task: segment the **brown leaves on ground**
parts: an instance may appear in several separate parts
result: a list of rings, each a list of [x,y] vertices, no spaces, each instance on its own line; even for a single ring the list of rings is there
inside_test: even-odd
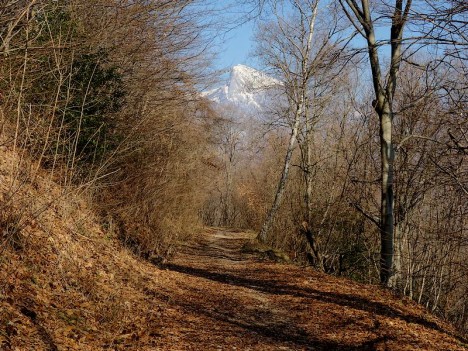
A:
[[[381,289],[331,277],[298,267],[260,260],[253,256],[241,253],[240,248],[248,238],[247,234],[218,230],[208,230],[198,243],[186,246],[180,255],[161,270],[145,262],[136,260],[117,248],[113,255],[110,247],[101,247],[96,263],[100,266],[97,277],[76,276],[76,272],[53,285],[51,281],[35,281],[26,271],[16,269],[15,284],[10,287],[10,295],[17,296],[18,300],[2,297],[2,330],[0,338],[4,349],[85,350],[109,349],[114,350],[464,350],[463,342],[455,336],[453,330],[429,314],[422,308],[406,300],[402,301]],[[112,258],[112,262],[98,262]]]
[[[240,248],[249,238],[248,234],[219,230],[209,230],[197,244],[186,247],[183,254],[166,266],[166,271],[161,278],[166,280],[162,286],[169,305],[174,309],[173,322],[174,328],[166,327],[168,331],[162,338],[160,349],[259,350],[464,350],[462,341],[456,338],[452,330],[415,304],[407,300],[402,301],[388,292],[376,287],[358,284],[348,280],[335,278],[298,267],[259,260],[255,257],[240,253]]]
[[[24,181],[14,196],[25,200],[24,205],[41,211],[28,212],[22,207],[8,206],[9,210],[25,218],[16,236],[22,245],[0,247],[0,350],[294,350],[466,350],[466,342],[455,335],[454,330],[409,300],[402,300],[379,288],[332,277],[298,267],[264,260],[241,249],[253,235],[229,230],[207,229],[198,237],[197,242],[184,245],[175,259],[161,267],[157,267],[134,256],[119,244],[112,233],[103,232],[96,218],[83,199],[69,196],[44,176],[36,176],[32,182]],[[0,163],[1,187],[0,200],[7,198],[7,184],[14,184],[12,167],[8,166],[12,153],[3,147],[1,151],[4,162]]]

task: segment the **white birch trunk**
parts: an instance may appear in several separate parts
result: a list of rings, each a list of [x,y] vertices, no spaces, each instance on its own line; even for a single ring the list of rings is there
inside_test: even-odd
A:
[[[260,232],[258,235],[257,239],[262,242],[265,242],[269,231],[273,222],[275,216],[281,204],[282,199],[284,194],[286,183],[288,176],[292,157],[300,123],[301,109],[301,105],[296,108],[294,123],[291,133],[289,142],[280,179],[278,185],[274,200],[272,205],[263,224]]]

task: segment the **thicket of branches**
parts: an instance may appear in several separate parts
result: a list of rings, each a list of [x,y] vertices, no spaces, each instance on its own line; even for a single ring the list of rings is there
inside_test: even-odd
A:
[[[36,170],[32,170],[31,177],[41,168],[49,169],[52,179],[66,187],[90,188],[94,194],[94,204],[103,216],[105,226],[113,230],[135,250],[145,255],[166,256],[174,244],[198,225],[197,209],[202,195],[198,190],[205,180],[206,171],[201,172],[210,132],[210,109],[202,103],[194,85],[201,84],[206,69],[207,23],[203,23],[196,1],[149,1],[75,0],[69,1],[13,0],[0,3],[0,81],[2,132],[6,144],[18,150],[27,150],[36,162]]]

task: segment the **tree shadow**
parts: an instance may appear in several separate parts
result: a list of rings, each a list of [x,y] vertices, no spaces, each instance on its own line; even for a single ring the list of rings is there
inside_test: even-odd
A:
[[[239,238],[235,240],[228,240],[230,241],[234,241],[237,243],[231,243],[229,246],[223,245],[223,247],[217,247],[212,244],[204,243],[198,243],[194,245],[184,245],[184,253],[189,256],[200,257],[205,257],[213,259],[221,259],[233,261],[238,262],[245,261],[248,255],[240,254],[239,249],[242,245],[243,240],[242,242]]]
[[[54,340],[51,335],[45,328],[45,327],[40,324],[37,318],[37,314],[31,309],[24,306],[20,308],[20,312],[30,320],[31,322],[35,327],[39,335],[44,343],[48,348],[48,350],[53,351],[58,351],[58,348],[54,341]]]
[[[388,335],[378,335],[369,340],[362,342],[357,341],[353,344],[331,340],[327,340],[325,336],[319,334],[313,335],[309,331],[294,324],[285,316],[280,316],[269,310],[264,308],[248,308],[236,301],[232,304],[226,303],[217,303],[214,305],[208,300],[199,303],[197,299],[188,299],[184,292],[182,295],[163,296],[168,304],[181,308],[184,312],[184,316],[188,313],[198,316],[204,316],[215,321],[217,325],[224,324],[232,326],[232,329],[225,329],[230,334],[241,338],[247,340],[254,335],[253,339],[255,344],[259,343],[259,337],[267,339],[280,349],[280,346],[286,347],[290,347],[295,350],[313,350],[317,351],[326,350],[343,351],[376,350],[378,345],[396,339],[392,336]],[[156,292],[155,296],[161,295]]]
[[[364,297],[350,294],[322,291],[315,289],[281,284],[280,282],[272,277],[268,277],[268,279],[255,279],[239,276],[234,274],[213,272],[208,270],[169,263],[163,266],[168,270],[201,278],[233,286],[241,287],[272,295],[287,295],[300,298],[305,298],[341,306],[371,313],[385,317],[400,319],[410,323],[414,323],[450,336],[455,338],[460,341],[466,343],[466,340],[445,330],[435,323],[420,316],[404,313],[392,307],[382,303],[370,300]],[[275,330],[266,329],[262,333],[271,333],[281,337],[282,333]],[[249,329],[249,325],[243,324],[240,320],[235,323],[244,328]],[[287,335],[283,335],[282,339],[288,339]],[[257,325],[253,328],[259,328]]]

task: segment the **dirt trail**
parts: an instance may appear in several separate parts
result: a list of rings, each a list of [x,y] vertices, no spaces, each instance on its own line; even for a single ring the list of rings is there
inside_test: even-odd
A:
[[[252,255],[240,252],[242,245],[250,238],[250,234],[211,229],[197,243],[185,247],[175,260],[169,263],[158,279],[161,288],[152,292],[154,298],[163,300],[166,305],[161,313],[161,329],[155,337],[155,349],[166,350],[464,350],[462,343],[421,308],[408,301],[403,301],[378,288],[328,276],[294,266],[266,261]]]

